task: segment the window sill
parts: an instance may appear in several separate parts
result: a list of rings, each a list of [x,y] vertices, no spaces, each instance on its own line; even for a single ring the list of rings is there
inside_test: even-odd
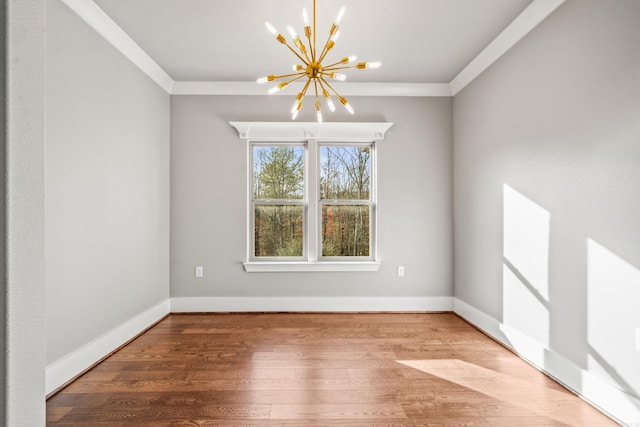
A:
[[[243,264],[246,272],[252,273],[255,272],[373,272],[377,271],[382,263],[375,261],[364,261],[358,262],[353,262],[247,262]]]

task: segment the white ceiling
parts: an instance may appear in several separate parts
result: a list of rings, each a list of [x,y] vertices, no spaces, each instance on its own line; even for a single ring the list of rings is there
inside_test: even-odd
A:
[[[330,26],[342,5],[348,8],[341,26],[342,35],[324,63],[356,54],[359,61],[383,61],[383,68],[376,70],[348,70],[348,82],[334,83],[343,96],[454,96],[559,7],[566,0],[393,0],[318,0],[318,46],[322,46],[327,39]],[[264,95],[267,88],[254,82],[258,76],[289,73],[297,58],[265,30],[264,22],[269,21],[288,37],[286,26],[291,24],[302,34],[302,8],[312,9],[314,0],[60,0],[168,93],[176,95]]]
[[[341,36],[329,59],[338,59],[355,53],[360,60],[380,60],[384,64],[380,70],[348,71],[348,81],[357,82],[413,83],[449,83],[530,4],[532,0],[318,0],[318,45],[326,40],[331,23],[343,4],[347,10],[341,25]],[[312,10],[313,0],[95,0],[96,4],[112,19],[175,81],[253,81],[261,75],[288,73],[296,58],[265,29],[264,22],[269,21],[287,37],[286,25],[292,25],[302,34],[302,7]]]

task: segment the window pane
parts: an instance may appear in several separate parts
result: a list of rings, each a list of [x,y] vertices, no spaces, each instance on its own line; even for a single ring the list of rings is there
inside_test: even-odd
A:
[[[304,187],[304,147],[300,146],[254,146],[253,158],[254,162],[254,199],[303,199]]]
[[[255,206],[254,213],[254,230],[255,242],[254,253],[256,257],[298,257],[303,256],[303,206],[295,206],[271,205],[269,206]]]
[[[321,146],[320,151],[320,198],[332,200],[366,200],[370,199],[371,171],[371,146]]]
[[[322,207],[322,256],[328,257],[333,256],[370,256],[370,210],[369,206],[357,205],[326,206],[326,205]]]

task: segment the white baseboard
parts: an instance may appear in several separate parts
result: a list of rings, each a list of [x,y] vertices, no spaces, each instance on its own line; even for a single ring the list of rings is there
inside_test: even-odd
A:
[[[453,311],[453,297],[447,297],[179,297],[171,299],[171,311],[175,313],[186,312],[291,312],[346,312],[351,311],[364,312],[387,311]]]
[[[453,311],[491,336],[513,350],[521,357],[555,379],[590,403],[621,423],[626,426],[640,426],[640,399],[630,395],[617,387],[585,370],[563,356],[546,347],[522,333],[507,326],[478,309],[454,297],[453,302]]]
[[[97,362],[165,316],[170,313],[170,301],[166,300],[129,320],[107,333],[48,366],[46,370],[46,378],[45,382],[47,395],[59,388]]]

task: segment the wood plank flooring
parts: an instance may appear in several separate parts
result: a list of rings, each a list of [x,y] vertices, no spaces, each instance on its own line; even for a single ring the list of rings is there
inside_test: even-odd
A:
[[[271,314],[227,314],[171,315],[47,401],[47,426],[295,426],[611,426],[616,424],[583,401],[453,314],[318,314],[275,313]]]

